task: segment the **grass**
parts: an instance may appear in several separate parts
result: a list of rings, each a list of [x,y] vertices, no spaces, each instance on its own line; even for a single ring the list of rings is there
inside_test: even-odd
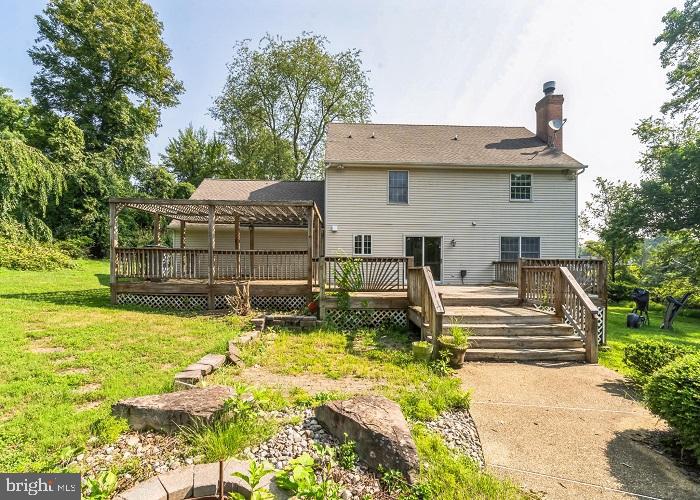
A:
[[[484,499],[509,499],[536,498],[525,493],[516,485],[510,481],[497,478],[491,474],[480,471],[476,464],[465,456],[455,453],[448,448],[440,436],[429,431],[423,425],[415,425],[412,432],[422,464],[419,477],[419,481],[428,485],[431,491],[438,494],[441,500]]]
[[[114,440],[125,424],[110,417],[110,405],[119,399],[170,390],[174,373],[202,355],[211,352],[224,352],[227,340],[236,335],[242,325],[227,316],[217,318],[109,305],[108,262],[83,260],[78,262],[76,268],[49,272],[0,270],[0,442],[0,471],[43,471],[53,469],[67,448],[81,448],[92,434],[105,441]]]
[[[632,372],[623,364],[623,350],[626,345],[637,341],[649,339],[662,340],[693,347],[700,351],[700,318],[682,315],[677,317],[673,324],[674,328],[670,331],[659,329],[663,319],[663,310],[655,309],[650,310],[650,326],[646,326],[639,329],[626,328],[626,316],[631,310],[632,306],[608,306],[608,330],[607,341],[610,351],[600,351],[599,358],[600,363],[625,375],[632,375]]]
[[[274,373],[285,375],[320,375],[337,380],[349,377],[372,380],[375,384],[372,392],[378,392],[398,402],[407,417],[420,420],[430,420],[447,409],[469,406],[469,394],[462,391],[458,378],[440,376],[434,373],[426,363],[415,361],[411,353],[410,339],[405,331],[383,330],[362,330],[352,333],[345,333],[332,330],[319,330],[308,333],[278,331],[273,342],[266,345],[260,342],[244,347],[243,356],[247,365],[259,365]],[[211,377],[212,383],[231,384],[231,377],[236,377],[236,371],[219,370]]]

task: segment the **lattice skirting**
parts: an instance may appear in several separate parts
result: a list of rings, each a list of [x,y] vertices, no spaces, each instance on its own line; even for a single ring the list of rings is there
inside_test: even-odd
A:
[[[308,298],[304,296],[253,296],[251,299],[251,305],[254,309],[266,311],[292,311],[301,309],[307,305]]]
[[[157,309],[202,310],[207,309],[207,296],[194,294],[164,294],[160,295],[144,294],[117,294],[117,304],[140,305]],[[306,297],[302,296],[252,296],[250,305],[255,309],[270,311],[288,311],[300,309],[306,305]],[[215,298],[215,309],[229,309],[228,296],[218,294]]]
[[[404,328],[408,327],[408,319],[406,310],[388,309],[351,309],[347,310],[337,309],[326,309],[326,321],[343,330],[350,330],[362,327],[399,327]]]

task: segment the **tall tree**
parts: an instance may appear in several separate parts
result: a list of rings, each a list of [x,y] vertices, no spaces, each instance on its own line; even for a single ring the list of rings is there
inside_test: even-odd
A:
[[[662,19],[664,26],[663,32],[656,38],[655,43],[663,45],[660,55],[662,67],[668,69],[667,76],[667,84],[672,93],[672,98],[662,106],[662,112],[674,115],[678,113],[697,112],[700,108],[700,0],[686,0],[682,9],[672,8]]]
[[[595,181],[597,192],[592,195],[591,201],[586,202],[585,209],[580,218],[582,229],[589,231],[597,236],[598,241],[595,245],[591,245],[589,249],[607,260],[611,280],[615,282],[619,275],[618,271],[620,266],[626,264],[629,259],[638,248],[642,240],[640,232],[644,224],[643,210],[638,201],[638,189],[628,182],[614,183],[598,176]]]
[[[152,8],[141,0],[51,0],[37,20],[39,35],[29,54],[39,70],[32,82],[32,93],[39,107],[71,117],[84,132],[88,152],[101,152],[112,146],[124,175],[131,175],[147,158],[145,139],[156,131],[159,122],[161,109],[176,105],[183,90],[182,83],[176,79],[170,66],[171,52],[162,39],[163,27]]]
[[[165,149],[165,153],[160,156],[162,165],[182,182],[187,182],[197,187],[205,177],[235,177],[233,164],[229,158],[226,145],[215,136],[210,138],[205,128],[194,129],[191,124],[186,129],[178,131],[178,135],[170,140]]]
[[[257,49],[251,48],[248,41],[239,42],[234,49],[234,57],[228,67],[229,73],[223,92],[215,101],[211,113],[223,124],[222,134],[237,162],[242,176],[262,178],[301,179],[322,176],[323,143],[326,125],[333,121],[365,122],[372,111],[372,92],[368,83],[367,72],[362,69],[359,50],[348,50],[333,54],[327,48],[328,42],[325,37],[306,33],[292,40],[285,40],[267,35],[262,39]]]

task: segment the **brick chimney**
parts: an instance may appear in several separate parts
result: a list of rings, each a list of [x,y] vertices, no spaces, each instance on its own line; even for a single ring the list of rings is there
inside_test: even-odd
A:
[[[548,124],[550,120],[557,119],[561,121],[563,118],[563,105],[564,97],[560,94],[554,94],[555,86],[555,81],[550,81],[543,84],[544,97],[537,102],[535,106],[537,124],[536,125],[536,136],[559,151],[562,151],[563,147],[562,134],[563,130],[561,129],[555,132]]]

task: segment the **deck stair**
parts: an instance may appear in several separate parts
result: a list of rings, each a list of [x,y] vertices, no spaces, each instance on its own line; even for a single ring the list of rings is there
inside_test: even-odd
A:
[[[452,326],[467,328],[472,331],[470,347],[464,358],[469,361],[485,360],[500,361],[533,361],[546,360],[569,361],[583,361],[585,354],[583,342],[574,332],[573,328],[554,315],[530,308],[510,305],[500,305],[504,300],[494,300],[498,305],[450,305],[446,307],[443,322],[443,333],[447,334]],[[449,303],[456,304],[459,300],[453,297]]]

